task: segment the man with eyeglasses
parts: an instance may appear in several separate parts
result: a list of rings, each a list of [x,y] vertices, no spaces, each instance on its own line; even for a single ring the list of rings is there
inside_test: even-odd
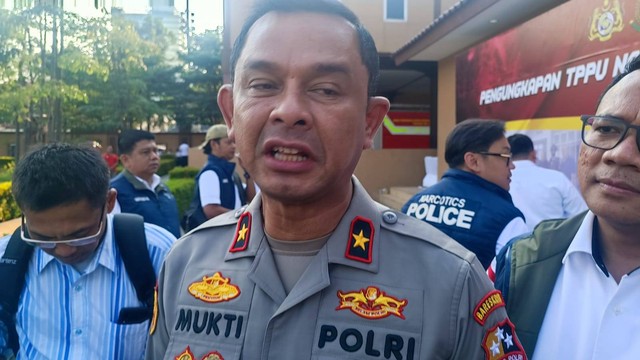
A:
[[[450,168],[443,176],[440,182],[417,193],[402,208],[403,212],[433,225],[476,254],[482,265],[487,269],[498,252],[509,240],[528,231],[523,215],[513,204],[509,191],[511,172],[515,167],[511,159],[511,148],[505,136],[504,123],[500,121],[481,119],[468,119],[456,125],[447,138],[445,148],[445,159]]]
[[[550,220],[541,223],[531,235],[513,241],[498,255],[495,287],[503,291],[510,317],[514,321],[523,344],[531,359],[638,359],[640,352],[640,309],[638,302],[640,295],[640,167],[640,58],[635,58],[612,82],[605,90],[598,101],[596,115],[582,115],[582,143],[578,164],[578,174],[581,192],[590,210],[567,220]]]
[[[20,232],[21,240],[34,247],[27,264],[24,286],[14,319],[20,348],[16,359],[140,359],[144,354],[149,321],[134,324],[118,324],[120,309],[142,306],[126,273],[120,252],[116,247],[113,229],[113,216],[109,214],[115,203],[116,191],[109,188],[109,170],[96,149],[65,144],[49,144],[32,151],[18,163],[13,174],[12,192],[23,214]],[[149,224],[144,224],[148,252],[156,275],[175,237],[162,228]],[[0,355],[9,358],[8,331],[6,323],[0,321]],[[4,256],[10,237],[0,238],[0,257]]]
[[[111,186],[117,190],[117,198],[113,213],[133,213],[143,216],[144,221],[163,227],[177,237],[181,236],[180,218],[176,200],[170,190],[156,173],[160,166],[160,157],[155,140],[155,135],[147,131],[133,129],[123,131],[120,135],[118,141],[118,149],[121,161],[125,169],[111,181]]]

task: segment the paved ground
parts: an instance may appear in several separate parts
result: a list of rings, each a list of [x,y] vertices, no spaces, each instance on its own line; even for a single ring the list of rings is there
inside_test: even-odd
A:
[[[15,229],[19,227],[21,223],[21,218],[16,218],[18,219],[15,219],[3,222],[0,223],[0,237],[6,235],[13,233]]]

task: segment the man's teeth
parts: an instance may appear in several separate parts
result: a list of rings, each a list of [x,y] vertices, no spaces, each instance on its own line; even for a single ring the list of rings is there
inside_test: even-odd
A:
[[[280,161],[290,161],[294,162],[299,161],[303,161],[307,159],[307,156],[301,155],[298,149],[295,149],[283,147],[274,147],[273,152],[274,158]]]

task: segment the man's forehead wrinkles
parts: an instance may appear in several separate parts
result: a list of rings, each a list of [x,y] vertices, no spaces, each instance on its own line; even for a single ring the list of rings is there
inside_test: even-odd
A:
[[[323,74],[341,73],[347,75],[352,72],[348,64],[341,62],[319,62],[311,65],[310,66],[314,73]],[[243,66],[243,70],[249,70],[271,72],[275,72],[282,67],[278,66],[275,62],[259,59],[248,59]]]

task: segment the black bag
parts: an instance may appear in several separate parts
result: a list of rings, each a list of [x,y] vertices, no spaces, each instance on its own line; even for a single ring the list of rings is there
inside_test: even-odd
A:
[[[126,270],[136,291],[137,298],[145,305],[138,307],[121,309],[117,323],[122,324],[140,323],[151,318],[154,302],[154,289],[156,281],[156,277],[147,246],[143,217],[136,214],[121,213],[115,215],[113,220],[116,243],[120,252]],[[18,307],[19,299],[25,284],[25,274],[34,248],[21,240],[19,227],[11,237],[4,254],[0,261],[0,277],[3,281],[3,288],[0,294],[0,321],[6,326],[8,334],[8,345],[17,354],[19,350],[18,336],[15,326],[15,317]]]
[[[197,227],[206,221],[207,219],[201,207],[199,205],[196,209],[190,208],[186,211],[182,219],[181,224],[182,228],[187,232]]]

